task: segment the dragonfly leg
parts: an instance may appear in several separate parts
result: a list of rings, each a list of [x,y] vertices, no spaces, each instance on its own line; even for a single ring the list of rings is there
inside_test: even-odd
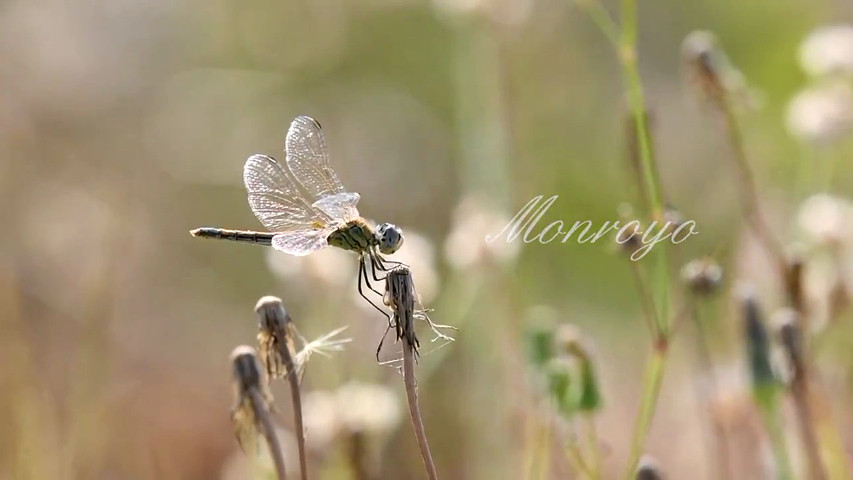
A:
[[[368,278],[367,269],[366,263],[373,258],[363,255],[360,258],[360,263],[363,267],[364,277],[365,282],[372,291],[381,297],[384,297],[383,293],[375,289],[370,282]],[[373,276],[375,281],[379,282],[384,281],[384,277],[381,279],[377,278],[374,271]],[[371,260],[371,271],[373,268],[373,263]]]
[[[363,298],[378,311],[384,315],[390,323],[390,315],[386,311],[375,304],[370,298],[366,296],[363,290],[362,284],[363,280],[368,286],[372,290],[378,294],[369,283],[366,270],[363,262],[359,262],[358,277],[359,275],[358,284],[358,291],[359,295]]]
[[[386,277],[379,277],[377,273],[377,269],[380,271],[387,271],[382,267],[381,260],[375,252],[369,252],[369,258],[371,266],[371,273],[374,281],[381,282],[385,281]]]
[[[376,351],[376,360],[381,363],[379,357],[384,341],[387,336],[388,333],[394,324],[395,322],[389,317],[388,325],[380,341]]]

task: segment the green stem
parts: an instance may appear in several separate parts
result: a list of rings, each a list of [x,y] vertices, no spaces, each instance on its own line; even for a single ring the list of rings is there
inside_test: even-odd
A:
[[[778,410],[778,396],[774,395],[773,398],[767,401],[759,401],[759,408],[761,412],[762,419],[767,430],[777,467],[776,477],[780,480],[789,480],[793,478],[786,444]]]
[[[644,385],[638,414],[636,419],[629,456],[629,460],[624,477],[627,480],[633,479],[638,462],[643,452],[644,444],[655,409],[665,368],[669,347],[666,340],[660,340],[656,345],[647,363],[644,379]]]

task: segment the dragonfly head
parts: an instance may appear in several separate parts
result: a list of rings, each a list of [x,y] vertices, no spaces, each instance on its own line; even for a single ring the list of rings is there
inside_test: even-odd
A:
[[[375,234],[375,238],[377,242],[379,251],[383,254],[393,254],[402,246],[404,239],[401,229],[394,225],[389,223],[383,223],[377,227]]]

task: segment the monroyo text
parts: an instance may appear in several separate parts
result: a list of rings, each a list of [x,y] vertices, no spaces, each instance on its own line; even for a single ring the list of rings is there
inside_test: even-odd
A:
[[[531,199],[499,233],[485,236],[485,242],[493,242],[505,235],[507,243],[512,242],[523,232],[522,242],[530,244],[537,241],[542,244],[547,244],[559,238],[562,244],[568,242],[573,234],[577,233],[576,241],[580,244],[595,242],[612,231],[616,231],[615,238],[616,242],[623,245],[630,241],[640,239],[640,245],[632,253],[630,258],[635,261],[640,260],[659,243],[668,240],[674,244],[680,244],[691,236],[699,233],[696,229],[696,222],[692,220],[675,223],[669,221],[659,226],[658,221],[653,221],[644,229],[639,220],[628,221],[621,226],[618,220],[614,222],[605,221],[597,232],[591,232],[592,220],[575,221],[568,230],[564,230],[565,223],[561,220],[554,221],[535,233],[538,222],[556,200],[558,195],[551,196],[542,203],[543,196],[539,195]]]

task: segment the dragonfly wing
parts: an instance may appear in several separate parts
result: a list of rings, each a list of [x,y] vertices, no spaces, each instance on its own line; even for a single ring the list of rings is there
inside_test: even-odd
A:
[[[321,210],[334,219],[340,219],[344,221],[349,221],[359,217],[359,213],[356,206],[360,198],[359,193],[346,192],[323,197],[314,202],[312,206]]]
[[[332,232],[326,229],[324,230],[306,230],[285,232],[275,235],[272,240],[272,245],[275,249],[294,256],[304,256],[328,246],[327,237]]]
[[[330,224],[332,219],[321,210],[313,207],[304,197],[291,173],[274,159],[265,155],[253,155],[246,161],[243,172],[244,182],[248,195],[248,201],[253,212],[262,224],[271,231],[287,231],[306,230]]]
[[[323,132],[319,123],[310,117],[304,116],[298,116],[291,124],[286,136],[285,147],[287,166],[293,175],[309,194],[316,199],[344,192],[344,188],[330,165]]]

